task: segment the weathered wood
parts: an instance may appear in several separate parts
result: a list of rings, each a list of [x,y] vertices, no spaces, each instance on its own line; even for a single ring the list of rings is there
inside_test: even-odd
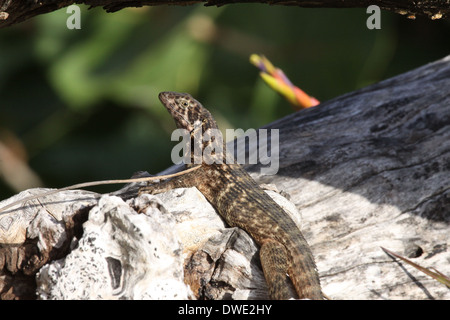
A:
[[[83,235],[70,253],[65,258],[51,263],[43,267],[37,275],[37,297],[43,299],[186,299],[193,295],[183,280],[183,261],[181,247],[175,226],[174,216],[164,211],[161,203],[154,197],[145,195],[127,202],[117,197],[103,196],[89,214],[89,220],[83,224]]]
[[[426,16],[431,19],[435,19],[448,18],[450,11],[450,4],[448,1],[436,0],[424,0],[419,2],[412,0],[399,0],[395,1],[381,0],[348,0],[344,1],[338,0],[324,0],[320,1],[302,0],[284,0],[280,1],[272,0],[139,0],[52,0],[40,1],[18,0],[0,0],[0,28],[15,24],[31,18],[37,15],[51,12],[70,5],[82,3],[94,7],[102,7],[107,12],[114,12],[129,7],[155,6],[158,5],[180,5],[182,6],[202,3],[207,6],[222,6],[227,4],[242,3],[263,3],[273,5],[286,5],[304,7],[343,8],[366,8],[371,5],[377,5],[382,9],[392,11],[412,18],[416,15]]]
[[[450,276],[449,252],[450,216],[450,56],[437,62],[324,103],[319,107],[300,112],[270,124],[269,128],[280,128],[281,169],[275,177],[264,177],[258,180],[276,184],[279,189],[289,192],[303,218],[303,229],[316,257],[324,292],[333,298],[342,299],[356,298],[367,299],[406,299],[449,298],[449,289],[410,267],[402,268],[383,253],[381,246],[413,258],[415,262],[427,267],[433,267]]]
[[[24,203],[17,208],[0,213],[0,299],[34,299],[36,286],[35,275],[45,263],[65,257],[70,251],[70,245],[73,239],[79,237],[82,233],[82,224],[87,218],[89,210],[97,201],[98,196],[92,192],[81,190],[62,192],[49,197],[45,197]],[[31,195],[39,194],[49,189],[36,188],[28,190],[1,202],[1,207]]]
[[[271,183],[289,194],[301,217],[301,228],[315,255],[324,292],[332,299],[450,299],[450,291],[443,285],[405,264],[395,262],[381,250],[381,246],[405,256],[425,267],[433,267],[450,276],[449,228],[450,218],[450,56],[404,74],[285,117],[266,127],[280,129],[280,170],[276,176],[260,176],[258,164],[247,168],[260,183]],[[42,199],[24,210],[11,209],[0,215],[0,293],[2,298],[29,297],[15,294],[19,285],[28,288],[33,284],[32,277],[38,270],[38,298],[184,298],[192,296],[203,298],[266,298],[266,290],[258,259],[257,248],[249,237],[240,230],[228,228],[196,189],[177,189],[164,194],[128,200],[128,205],[116,197],[105,197],[99,202],[96,194],[69,192],[60,198]],[[68,241],[62,240],[61,231],[69,230],[67,221],[74,221],[70,206],[77,212],[84,208],[82,216],[87,222],[75,232],[65,231]],[[95,247],[96,259],[90,275],[86,268],[87,255]],[[60,289],[75,285],[84,296]],[[149,273],[151,277],[143,279],[135,276],[141,272]],[[160,251],[164,259],[154,258],[151,253]],[[97,296],[86,288],[94,288],[102,293]],[[52,252],[53,247],[64,248],[57,254]],[[53,207],[59,201],[64,210]],[[168,264],[176,267],[165,273]],[[141,289],[137,293],[130,289],[135,286]],[[155,288],[162,288],[161,294],[156,294]],[[102,279],[92,283],[87,279]]]

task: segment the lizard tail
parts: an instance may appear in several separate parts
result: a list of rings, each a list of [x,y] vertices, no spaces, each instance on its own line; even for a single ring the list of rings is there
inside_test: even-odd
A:
[[[306,247],[298,252],[290,253],[291,257],[290,261],[292,261],[288,269],[288,273],[299,297],[301,299],[323,300],[324,298],[323,294],[321,290],[319,278],[313,257],[308,247]]]

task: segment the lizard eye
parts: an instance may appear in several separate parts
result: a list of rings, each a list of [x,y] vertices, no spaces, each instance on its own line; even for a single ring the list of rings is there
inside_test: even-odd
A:
[[[182,100],[181,105],[185,108],[189,107],[189,102],[187,101],[183,101]]]

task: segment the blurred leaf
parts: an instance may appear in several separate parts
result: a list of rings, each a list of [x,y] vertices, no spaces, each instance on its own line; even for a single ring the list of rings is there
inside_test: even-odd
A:
[[[381,249],[390,255],[403,261],[412,266],[418,270],[426,274],[436,280],[440,282],[450,288],[450,279],[449,277],[434,269],[434,272],[430,269],[425,268],[415,263],[410,260],[395,253],[385,248],[381,247]]]

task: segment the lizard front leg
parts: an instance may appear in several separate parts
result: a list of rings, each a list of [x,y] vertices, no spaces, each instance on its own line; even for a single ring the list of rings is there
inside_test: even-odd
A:
[[[180,176],[158,183],[156,183],[140,188],[138,193],[139,195],[147,193],[150,194],[157,194],[165,192],[177,188],[188,188],[196,186],[198,183],[197,179],[199,174],[198,170],[192,171]]]

